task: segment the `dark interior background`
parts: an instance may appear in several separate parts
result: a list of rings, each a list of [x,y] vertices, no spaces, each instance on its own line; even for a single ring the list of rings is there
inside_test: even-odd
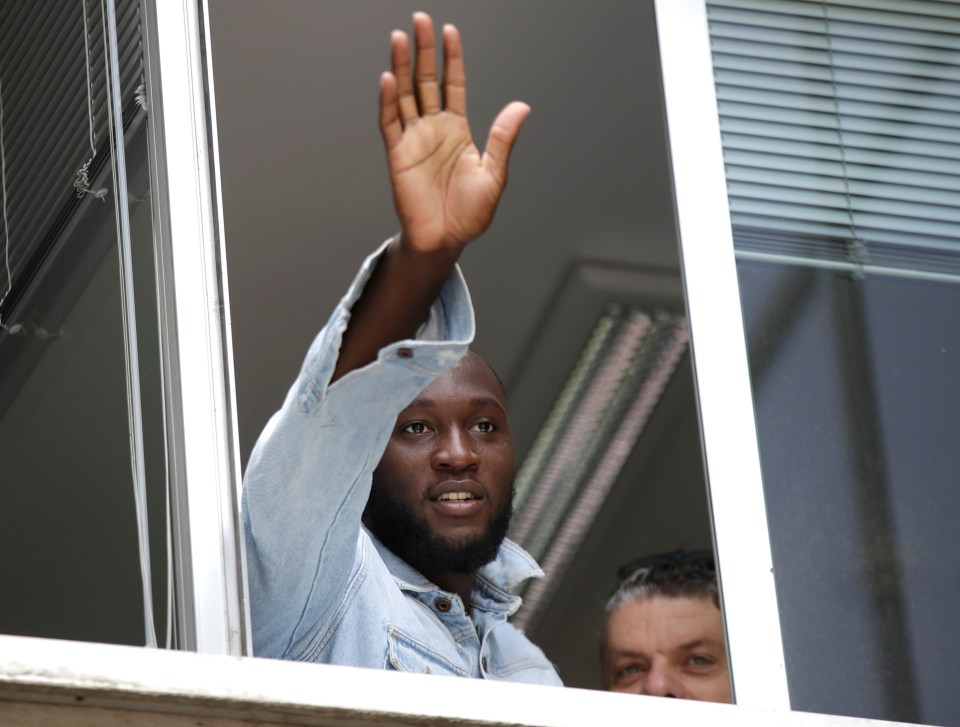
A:
[[[681,311],[683,305],[652,3],[603,0],[587,3],[446,0],[414,3],[399,0],[212,0],[210,17],[242,454],[244,463],[262,426],[281,402],[309,344],[367,253],[396,229],[377,121],[378,77],[388,66],[389,32],[394,28],[409,29],[413,10],[431,11],[436,23],[453,22],[461,29],[465,47],[470,118],[480,147],[495,113],[509,100],[522,99],[534,108],[512,158],[510,185],[493,227],[462,259],[478,316],[478,346],[508,384],[521,456],[543,420],[604,301],[629,299],[643,303],[647,290],[624,288],[622,277],[653,275],[664,281],[658,302]],[[543,616],[530,625],[530,634],[558,665],[567,684],[598,687],[597,643],[602,607],[621,563],[651,552],[711,545],[690,364],[683,360],[616,485]],[[577,273],[587,267],[608,271],[578,305]]]

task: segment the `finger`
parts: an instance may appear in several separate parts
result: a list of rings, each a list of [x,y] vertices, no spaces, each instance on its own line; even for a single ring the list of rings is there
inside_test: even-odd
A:
[[[505,107],[496,118],[491,127],[483,157],[482,164],[501,184],[505,184],[507,176],[507,169],[513,146],[524,122],[531,110],[527,104],[520,102],[512,102]]]
[[[398,104],[398,93],[396,77],[392,73],[384,72],[380,79],[380,129],[385,143],[388,149],[393,148],[402,138],[403,131]]]
[[[395,29],[391,35],[392,63],[392,70],[397,82],[399,115],[404,125],[416,120],[418,113],[416,101],[413,92],[413,87],[411,73],[409,39],[406,33]]]
[[[437,74],[437,59],[434,35],[434,26],[431,18],[427,13],[418,12],[413,15],[416,45],[415,79],[417,96],[421,113],[425,115],[437,113],[441,110],[439,85]]]
[[[445,109],[462,116],[466,116],[467,111],[466,96],[466,82],[460,34],[456,27],[448,24],[443,27],[444,53],[444,69],[443,80]]]

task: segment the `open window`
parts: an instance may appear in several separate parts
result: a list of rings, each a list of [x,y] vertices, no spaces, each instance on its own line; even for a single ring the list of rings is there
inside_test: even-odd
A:
[[[0,617],[1,633],[137,644],[165,641],[169,597],[163,402],[157,319],[143,63],[140,47],[140,4],[119,2],[112,24],[100,2],[56,4],[4,3],[0,39],[3,187],[3,267],[0,288],[0,456],[3,482],[0,531],[6,554],[0,569],[5,592]]]
[[[226,303],[225,279],[217,261],[216,155],[209,156],[209,96],[204,77],[197,9],[135,0],[62,0],[50,3],[9,2],[0,11],[0,153],[3,209],[0,253],[0,456],[3,480],[0,532],[7,555],[1,565],[0,634],[241,653],[245,639],[239,550],[235,533],[237,468],[234,463],[228,321],[216,305]]]
[[[960,724],[950,678],[957,557],[950,536],[958,341],[945,311],[956,309],[955,147],[957,3],[654,0],[630,4],[610,1],[580,8],[555,4],[447,2],[439,13],[461,25],[470,52],[471,111],[482,125],[511,97],[529,100],[535,110],[516,153],[511,189],[487,238],[463,260],[480,319],[479,345],[506,379],[523,453],[516,532],[553,570],[553,578],[529,593],[525,625],[573,686],[598,686],[597,629],[618,565],[646,552],[717,545],[737,709],[561,689],[515,705],[517,690],[453,679],[438,707],[434,677],[397,678],[347,669],[0,636],[0,691],[39,721],[93,695],[145,722],[157,711],[267,715],[302,719],[305,708],[337,720],[419,724],[426,714],[476,723],[582,724],[600,714],[632,724],[640,712],[655,721],[767,725],[773,709],[785,725],[847,725],[853,722],[789,709]],[[0,460],[3,464],[3,591],[0,632],[141,644],[147,621],[163,634],[169,601],[177,647],[238,655],[248,650],[237,520],[238,463],[282,397],[315,330],[369,248],[394,229],[376,129],[375,80],[384,63],[385,28],[406,25],[413,5],[220,0],[204,3],[62,1],[62,6],[11,1],[0,10],[0,94],[4,159],[4,266],[0,280]],[[55,93],[30,117],[29,79],[68,73],[56,53],[76,55],[77,94]],[[556,486],[538,502],[530,485],[561,445],[571,444],[571,470],[549,474]],[[225,207],[235,299],[228,298],[219,201],[219,150],[225,151]],[[796,113],[815,115],[824,161],[778,128],[810,128]],[[52,205],[34,187],[48,157],[62,178]],[[7,139],[9,132],[74,144],[60,155]],[[238,319],[239,431],[233,393],[230,317]],[[50,53],[29,53],[26,15],[38,21]],[[92,101],[109,65],[120,95]],[[135,489],[137,416],[146,495]],[[221,129],[212,102],[211,52],[215,62]],[[123,350],[135,325],[139,364]],[[32,238],[48,246],[38,257],[22,252]],[[101,128],[109,108],[122,124]],[[140,397],[126,387],[137,371]]]
[[[455,22],[463,35],[471,119],[480,147],[495,113],[513,98],[529,102],[534,110],[515,150],[510,183],[492,228],[466,252],[462,264],[478,314],[478,348],[504,379],[520,458],[512,535],[542,563],[548,578],[529,586],[516,621],[551,658],[569,686],[600,688],[599,642],[606,601],[616,586],[618,567],[647,554],[712,547],[669,180],[652,4],[611,2],[593,4],[589,12],[548,2],[485,4],[454,1],[432,11],[436,23]],[[391,28],[408,28],[416,2],[290,4],[211,2],[214,70],[217,83],[227,244],[233,302],[241,447],[244,459],[295,377],[310,342],[336,304],[364,256],[396,229],[377,121],[377,77],[388,65],[387,42]],[[270,55],[252,51],[268,42]]]

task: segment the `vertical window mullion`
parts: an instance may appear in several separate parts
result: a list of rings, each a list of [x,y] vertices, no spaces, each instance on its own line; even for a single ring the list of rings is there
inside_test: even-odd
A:
[[[680,247],[688,309],[702,435],[733,684],[737,704],[758,708],[789,709],[789,702],[751,392],[727,196],[705,6],[704,0],[655,0],[668,133]]]
[[[143,0],[150,117],[151,171],[157,238],[164,367],[171,430],[169,434],[173,498],[174,550],[179,634],[182,647],[208,653],[241,654],[251,651],[238,516],[240,477],[228,294],[221,224],[219,178],[212,85],[206,64],[205,7],[201,1],[176,3]]]

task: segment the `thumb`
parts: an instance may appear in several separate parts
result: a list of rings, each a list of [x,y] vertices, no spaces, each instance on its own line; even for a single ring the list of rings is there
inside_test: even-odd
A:
[[[509,158],[515,141],[525,120],[531,112],[531,108],[523,102],[511,102],[498,115],[492,124],[488,137],[482,161],[484,167],[489,171],[503,184],[506,180]]]

